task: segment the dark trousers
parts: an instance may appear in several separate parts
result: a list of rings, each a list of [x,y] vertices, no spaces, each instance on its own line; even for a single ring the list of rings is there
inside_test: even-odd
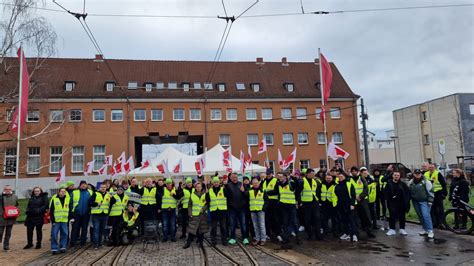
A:
[[[382,191],[379,191],[377,196],[376,199],[376,211],[377,219],[379,219],[382,217],[386,217],[387,208],[386,206],[386,202],[384,197]]]
[[[144,235],[144,222],[147,221],[156,221],[157,219],[157,211],[156,204],[152,205],[141,205],[140,208],[139,212],[140,218],[140,227],[141,235]]]
[[[265,211],[265,217],[266,231],[268,236],[275,237],[281,233],[281,227],[279,211],[279,202],[276,200],[268,200],[267,203],[267,207]]]
[[[210,216],[211,214],[211,241],[214,245],[216,243],[217,231],[217,227],[219,224],[221,239],[222,243],[225,243],[227,240],[227,211],[222,211],[219,210],[215,211],[211,211]]]
[[[39,224],[41,225],[28,225],[27,228],[27,244],[29,245],[33,245],[33,233],[36,228],[37,245],[41,245],[42,239],[42,230],[43,224]]]
[[[0,243],[3,239],[3,246],[4,248],[8,248],[9,246],[9,241],[11,237],[12,229],[13,225],[8,225],[4,226],[0,226]],[[3,235],[5,231],[5,237],[3,238]]]
[[[163,223],[162,221],[163,235],[163,241],[167,240],[169,238],[173,240],[176,238],[176,209],[171,208],[162,210],[162,217]]]
[[[309,203],[307,204],[303,203],[301,210],[303,214],[305,231],[307,234],[308,239],[315,237],[318,239],[321,239],[321,221],[319,203],[315,202],[317,203]]]
[[[389,215],[390,213],[389,222],[389,228],[395,230],[396,226],[396,222],[399,221],[399,225],[400,229],[405,229],[405,211],[403,207],[404,206],[394,205],[393,207],[389,208]]]
[[[372,203],[368,203],[369,211],[370,211],[370,215],[372,222],[373,227],[376,228],[377,224],[376,207],[376,202]]]
[[[85,244],[87,240],[88,226],[89,226],[90,214],[80,215],[75,214],[77,215],[74,215],[74,221],[72,225],[71,240],[71,246],[77,245],[77,241],[80,237],[80,245],[85,245]]]
[[[324,203],[321,209],[321,214],[322,220],[321,218],[322,223],[321,225],[325,234],[329,233],[330,230],[335,235],[337,231],[341,231],[341,228],[340,228],[338,216],[336,208],[332,206],[332,202],[326,203],[328,202]],[[329,228],[329,220],[331,220],[331,228]]]
[[[430,212],[433,223],[433,228],[438,228],[442,223],[444,219],[444,198],[441,192],[442,191],[439,191],[435,193],[435,194],[433,203],[431,207],[431,212]]]
[[[361,226],[364,231],[370,232],[371,225],[370,218],[370,214],[368,202],[367,200],[362,200],[358,202],[356,206],[356,210],[361,223]]]
[[[297,234],[297,229],[298,231],[297,224],[297,217],[296,206],[293,204],[281,204],[280,206],[281,208],[282,220],[282,235],[281,235],[285,243],[286,242],[290,239],[289,238],[292,233]]]
[[[105,233],[105,228],[107,221],[108,216],[102,215],[91,215],[91,218],[93,226],[93,230],[92,241],[95,247],[98,247],[102,245],[102,239]]]
[[[187,241],[190,245],[194,240],[196,237],[196,242],[200,245],[202,245],[204,237],[204,234],[202,233],[198,230],[196,235],[195,235],[191,233],[188,234],[188,235]]]
[[[189,221],[189,219],[188,208],[181,208],[180,210],[182,221],[181,219],[182,225],[182,236],[186,236],[187,228]]]
[[[338,215],[342,233],[343,233],[350,236],[354,235],[358,235],[358,231],[356,226],[355,217],[354,211],[350,210],[350,206],[342,206],[338,205],[337,208]]]
[[[251,216],[251,213],[249,209],[249,205],[248,207],[247,205],[245,215],[245,219],[247,231],[247,236],[252,239],[255,237],[255,232]]]
[[[109,216],[108,223],[112,226],[112,230],[110,238],[112,243],[112,245],[116,245],[120,244],[121,228],[122,227],[121,225],[123,221],[122,215],[118,216]]]
[[[237,223],[239,223],[242,238],[248,238],[248,233],[246,225],[246,213],[244,209],[232,209],[232,208],[228,210],[228,214],[230,222],[230,238],[232,239],[236,239],[236,233]]]

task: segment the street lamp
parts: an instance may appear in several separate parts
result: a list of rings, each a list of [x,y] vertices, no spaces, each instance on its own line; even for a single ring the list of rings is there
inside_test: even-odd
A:
[[[395,164],[397,168],[398,166],[397,152],[396,147],[396,139],[398,139],[398,136],[390,136],[390,137],[394,142],[395,159]]]

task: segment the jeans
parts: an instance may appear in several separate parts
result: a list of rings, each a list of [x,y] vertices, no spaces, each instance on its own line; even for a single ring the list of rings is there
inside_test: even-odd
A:
[[[226,244],[227,240],[227,211],[217,210],[216,211],[212,211],[210,212],[211,224],[211,241],[214,245],[216,243],[217,233],[217,227],[219,224],[220,230],[221,242]]]
[[[279,211],[279,204],[278,200],[268,200],[267,203],[267,207],[265,212],[266,230],[267,234],[268,234],[272,237],[277,237],[275,236],[280,235],[281,228],[281,224],[274,221],[279,221],[280,216]]]
[[[8,225],[4,226],[0,226],[0,242],[3,240],[3,246],[4,248],[8,248],[9,246],[9,241],[11,237],[12,229],[13,225]],[[4,233],[5,230],[5,238],[3,239],[3,233]]]
[[[91,217],[93,228],[92,242],[95,247],[98,247],[102,245],[102,239],[105,232],[105,228],[107,221],[107,216],[99,215],[92,215]]]
[[[433,230],[433,226],[430,214],[430,207],[427,201],[422,202],[412,201],[413,205],[414,208],[421,223],[424,230],[428,232]]]
[[[292,233],[297,234],[298,227],[297,224],[297,218],[296,205],[294,204],[281,204],[282,226],[282,230],[283,232],[281,236],[286,243],[289,239],[289,238]]]
[[[163,230],[163,239],[166,240],[169,238],[174,239],[176,238],[176,210],[174,209],[168,209],[170,210],[164,209],[166,210],[162,210]]]
[[[231,240],[236,238],[236,233],[235,235],[237,225],[237,221],[239,223],[241,232],[242,234],[242,238],[248,238],[248,234],[246,226],[245,215],[245,210],[241,209],[240,210],[234,209],[229,209],[228,211],[230,222],[230,236]]]
[[[255,233],[255,240],[257,241],[261,241],[265,242],[266,241],[266,237],[265,218],[265,212],[263,211],[259,211],[257,212],[251,212],[251,217]]]
[[[80,237],[80,245],[85,245],[85,244],[87,240],[88,227],[90,218],[90,214],[87,214],[83,215],[74,215],[74,220],[75,220],[72,225],[71,238],[71,246],[77,245],[77,241]]]
[[[55,223],[52,225],[51,234],[51,251],[65,250],[67,246],[68,242],[68,223],[66,222],[58,222],[60,223]],[[60,241],[58,246],[58,233]]]
[[[41,225],[28,225],[27,228],[27,244],[29,245],[33,245],[33,233],[36,227],[37,245],[41,245],[42,239],[42,230],[43,224],[39,224]]]
[[[301,209],[303,213],[305,231],[307,234],[308,239],[315,237],[318,239],[321,239],[321,221],[319,203],[315,202],[317,203],[303,203]]]

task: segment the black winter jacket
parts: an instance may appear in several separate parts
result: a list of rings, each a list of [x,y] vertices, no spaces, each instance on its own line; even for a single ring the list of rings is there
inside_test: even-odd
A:
[[[28,202],[28,204],[26,210],[26,219],[24,225],[27,226],[31,226],[42,225],[43,223],[43,218],[46,211],[49,207],[48,192],[44,192],[38,196],[32,195]]]

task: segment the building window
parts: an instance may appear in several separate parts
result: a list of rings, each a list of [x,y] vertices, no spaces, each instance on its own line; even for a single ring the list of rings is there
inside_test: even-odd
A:
[[[134,81],[130,81],[132,82],[128,82],[128,89],[131,90],[136,90],[138,87],[138,82]]]
[[[201,120],[201,109],[195,108],[191,108],[190,111],[190,120]]]
[[[164,89],[164,82],[157,82],[156,84],[156,88],[159,89]]]
[[[40,118],[40,114],[39,110],[28,110],[27,118],[27,122],[39,122]]]
[[[213,84],[211,83],[206,83],[208,82],[204,83],[204,89],[207,90],[212,90],[213,88]]]
[[[321,119],[321,116],[322,108],[316,108],[315,111],[316,119],[319,119],[317,120]]]
[[[194,82],[193,87],[195,89],[201,89],[201,83],[199,82]]]
[[[30,174],[39,174],[40,162],[40,147],[29,147],[28,150],[27,169],[27,173]]]
[[[211,109],[211,118],[209,119],[214,120],[221,120],[222,118],[222,113],[221,109]]]
[[[290,108],[282,108],[281,111],[281,118],[286,120],[290,120],[292,117],[292,109]]]
[[[310,160],[306,159],[304,160],[300,160],[300,168],[302,169],[306,169],[310,168]]]
[[[336,108],[330,108],[330,115],[331,119],[340,119],[341,117],[341,109],[338,107],[334,107]]]
[[[272,118],[272,108],[262,108],[262,120],[271,120]]]
[[[263,136],[265,140],[266,144],[266,145],[271,146],[269,145],[274,145],[274,137],[273,133],[264,133]]]
[[[10,109],[11,110],[7,110],[6,113],[6,120],[7,122],[11,122],[12,117],[14,110]]]
[[[474,115],[474,104],[469,104],[469,107],[470,115]]]
[[[432,159],[431,158],[427,158],[427,161],[430,165],[432,163]]]
[[[229,120],[237,120],[237,109],[231,108],[230,108],[226,110],[226,119]]]
[[[289,92],[293,92],[294,90],[294,84],[292,83],[285,83],[284,85],[285,89]]]
[[[273,174],[274,172],[275,174],[275,161],[271,161],[267,162],[269,163],[269,169],[271,169]]]
[[[113,91],[115,84],[111,82],[106,82],[106,91],[109,92],[113,92]]]
[[[219,83],[218,85],[218,89],[220,92],[224,92],[226,88],[226,87],[225,83]]]
[[[74,109],[70,111],[69,120],[69,121],[74,122],[78,122],[82,121],[82,110],[80,109]]]
[[[245,90],[245,84],[243,83],[236,83],[236,86],[237,90]]]
[[[320,169],[327,169],[327,163],[326,159],[320,159],[319,161]]]
[[[335,144],[339,144],[343,143],[343,136],[342,132],[334,132],[332,135],[332,139]]]
[[[63,110],[51,110],[50,113],[50,121],[53,122],[62,122],[64,118],[63,115]]]
[[[247,137],[247,145],[252,146],[257,146],[258,144],[258,134],[248,134]]]
[[[297,113],[297,119],[307,119],[307,109],[305,108],[298,108],[296,109]]]
[[[260,90],[260,84],[258,83],[252,83],[251,86],[254,92],[259,92]]]
[[[246,119],[249,120],[257,120],[257,109],[253,108],[247,108],[246,111]]]
[[[152,109],[151,112],[151,121],[163,121],[163,110],[161,109]]]
[[[145,89],[147,92],[151,92],[152,90],[153,84],[151,83],[146,83],[145,85]]]
[[[180,108],[176,108],[178,109],[173,109],[173,120],[176,121],[181,121],[185,120],[185,118],[184,109]]]
[[[72,149],[72,163],[71,172],[76,173],[81,173],[83,172],[84,160],[84,146],[74,146]]]
[[[49,172],[52,173],[59,173],[63,165],[62,162],[62,147],[60,146],[56,146],[58,147],[50,147],[50,163]]]
[[[111,110],[111,121],[123,121],[123,110],[119,109],[114,109],[116,110]]]
[[[94,171],[98,171],[105,163],[105,145],[94,145],[93,148],[93,160],[95,161],[94,164]]]
[[[423,137],[423,141],[424,145],[430,145],[430,138],[429,134],[425,134]]]
[[[169,82],[168,85],[168,89],[177,89],[177,83],[175,82]]]
[[[226,147],[230,146],[230,135],[228,134],[223,134],[219,135],[219,141],[220,145],[224,146],[222,147]]]
[[[144,109],[138,109],[134,110],[134,121],[146,121],[146,110]]]
[[[427,112],[426,111],[422,111],[421,114],[421,118],[423,122],[426,121],[427,121]]]
[[[283,133],[283,145],[293,145],[293,134],[291,133]]]
[[[105,110],[101,109],[95,109],[97,110],[93,110],[93,120],[94,122],[98,122],[105,121]]]
[[[307,145],[309,141],[308,138],[308,133],[298,133],[298,144],[301,145]]]
[[[326,142],[326,140],[325,133],[322,132],[318,132],[317,135],[317,143],[320,144],[325,144]]]
[[[184,82],[186,83],[182,83],[182,87],[184,91],[189,91],[190,85],[190,83]]]
[[[65,91],[73,91],[73,90],[75,86],[75,82],[73,81],[66,81],[65,84]]]
[[[15,175],[16,173],[16,148],[6,148],[5,155],[5,159],[4,174],[7,175]]]

